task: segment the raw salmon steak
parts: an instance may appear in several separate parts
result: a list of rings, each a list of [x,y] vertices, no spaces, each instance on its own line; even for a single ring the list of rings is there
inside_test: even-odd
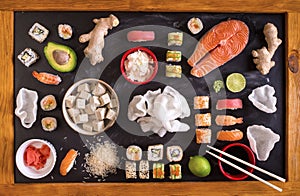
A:
[[[197,77],[202,77],[204,76],[213,70],[224,64],[236,56],[241,53],[246,46],[248,42],[249,35],[249,31],[248,27],[244,22],[237,20],[229,20],[220,23],[216,25],[205,34],[199,41],[193,53],[188,60],[188,64],[193,67],[191,71],[191,74]]]

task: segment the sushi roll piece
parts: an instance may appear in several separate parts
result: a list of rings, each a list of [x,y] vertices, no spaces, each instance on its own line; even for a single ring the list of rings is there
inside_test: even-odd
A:
[[[74,165],[76,158],[78,154],[78,152],[76,150],[72,149],[70,149],[62,161],[60,167],[60,173],[62,176],[66,176],[67,174],[71,169]]]
[[[183,155],[183,151],[181,147],[179,146],[168,146],[167,149],[167,159],[171,162],[177,162],[182,160]]]
[[[56,99],[54,95],[46,95],[45,98],[44,96],[40,102],[40,105],[42,109],[42,110],[46,111],[50,111],[55,109],[57,106],[57,104]]]
[[[203,24],[201,20],[198,18],[194,17],[190,19],[187,24],[188,28],[192,34],[198,34],[203,28]]]
[[[166,56],[166,61],[169,62],[180,62],[181,60],[181,51],[174,51],[168,50]]]
[[[181,78],[182,71],[182,67],[179,65],[174,65],[168,64],[170,65],[166,65],[166,77]]]
[[[149,179],[149,161],[145,160],[141,160],[139,164],[139,178],[142,179]]]
[[[196,114],[195,117],[195,125],[198,126],[206,127],[211,126],[211,113],[206,113],[202,114]]]
[[[52,117],[45,117],[41,119],[42,128],[43,130],[49,132],[54,131],[57,127],[57,122],[56,118]]]
[[[169,166],[170,172],[170,176],[168,177],[172,180],[175,180],[182,179],[181,165],[179,164],[170,164]]]
[[[165,177],[164,164],[162,163],[153,163],[153,179],[164,179]]]
[[[32,65],[34,63],[39,59],[39,55],[32,49],[30,48],[26,48],[16,57],[27,67],[28,67]]]
[[[205,128],[198,128],[200,129],[196,129],[196,142],[197,144],[206,143],[211,143],[211,129]]]
[[[136,163],[131,161],[126,161],[125,164],[126,179],[135,179],[137,178],[136,167]]]
[[[58,27],[58,33],[59,37],[60,37],[65,40],[70,39],[72,36],[73,32],[72,27],[68,24],[59,24]]]
[[[159,145],[154,145],[148,146],[148,160],[151,161],[158,161],[163,159],[163,145],[161,144],[157,144]]]
[[[194,109],[209,109],[209,96],[195,96],[194,99]]]
[[[40,43],[42,43],[47,37],[49,33],[49,30],[45,28],[45,27],[40,24],[36,22],[37,23],[34,23],[32,27],[30,29],[28,33],[32,38]]]
[[[170,32],[172,33],[168,33],[168,46],[181,46],[183,42],[183,33],[181,32]]]
[[[130,145],[129,147],[128,145],[126,152],[126,156],[128,160],[137,161],[141,160],[142,156],[142,149],[138,146],[134,145]]]

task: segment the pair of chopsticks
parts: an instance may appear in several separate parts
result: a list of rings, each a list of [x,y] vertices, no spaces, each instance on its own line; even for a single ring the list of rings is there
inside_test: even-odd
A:
[[[207,150],[206,149],[206,153],[207,153],[218,159],[223,162],[246,174],[263,183],[271,187],[280,192],[282,192],[282,189],[259,177],[238,166],[223,158]],[[207,147],[230,158],[239,162],[255,169],[276,179],[282,182],[286,182],[286,179],[283,178],[265,170],[256,166],[241,159],[231,155],[225,152],[213,147],[209,145],[207,145]]]

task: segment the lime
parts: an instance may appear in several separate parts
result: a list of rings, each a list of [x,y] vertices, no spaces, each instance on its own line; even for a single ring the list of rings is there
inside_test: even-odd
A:
[[[211,171],[211,166],[208,160],[204,157],[199,155],[197,155],[190,157],[190,159],[188,165],[190,171],[196,176],[201,177],[205,177],[209,175]]]
[[[244,76],[242,74],[238,73],[233,73],[229,75],[226,80],[226,85],[229,91],[230,90],[232,92],[236,93],[242,91],[246,86],[246,80]]]

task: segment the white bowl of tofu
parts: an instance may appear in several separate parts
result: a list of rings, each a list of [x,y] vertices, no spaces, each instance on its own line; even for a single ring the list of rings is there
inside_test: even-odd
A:
[[[103,132],[110,128],[115,122],[118,116],[119,112],[119,102],[118,97],[116,93],[111,86],[104,81],[92,78],[88,78],[79,81],[73,84],[67,91],[63,99],[62,107],[63,115],[66,121],[71,128],[81,134],[88,135],[95,135]]]

